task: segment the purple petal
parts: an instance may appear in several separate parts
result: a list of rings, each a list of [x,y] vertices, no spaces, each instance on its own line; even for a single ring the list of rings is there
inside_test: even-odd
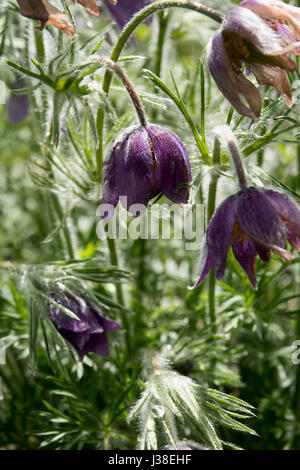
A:
[[[207,276],[213,264],[211,258],[208,254],[207,244],[204,244],[201,255],[200,267],[199,272],[200,270],[199,278],[195,285],[191,287],[188,288],[191,290],[197,288]]]
[[[295,71],[297,67],[295,63],[285,55],[291,53],[299,54],[299,43],[293,31],[287,26],[271,20],[267,18],[261,18],[249,9],[240,7],[235,7],[230,11],[226,17],[223,28],[224,32],[230,32],[233,36],[234,45],[228,45],[231,49],[235,45],[239,45],[238,40],[246,40],[246,43],[242,41],[242,47],[241,52],[246,62],[255,62],[255,55],[253,58],[246,44],[249,43],[264,55],[267,62],[269,56],[273,56],[272,61],[276,61],[275,65],[290,71]]]
[[[101,313],[93,307],[91,307],[94,315],[97,320],[97,321],[105,331],[111,331],[116,329],[119,328],[120,325],[116,322],[104,317]]]
[[[300,252],[300,213],[299,209],[295,203],[286,195],[272,190],[265,190],[264,193],[280,217],[286,229],[287,233],[287,237],[290,244],[299,254]]]
[[[262,191],[254,187],[250,187],[245,190],[238,193],[237,216],[241,228],[251,239],[254,244],[256,242],[266,248],[270,249],[286,259],[290,259],[290,253],[285,250],[284,247],[287,239],[284,227],[274,208]]]
[[[264,17],[274,18],[276,20],[282,20],[287,22],[294,26],[298,41],[300,36],[300,12],[299,8],[285,3],[280,1],[274,0],[269,1],[263,0],[244,0],[239,6],[249,9],[253,12]]]
[[[176,203],[187,203],[189,198],[189,185],[192,181],[190,164],[187,152],[184,146],[178,137],[172,132],[166,129],[156,125],[152,125],[147,129],[153,145],[159,168],[160,180],[160,189],[163,194],[172,201]]]
[[[260,114],[262,104],[261,97],[255,86],[240,73],[233,70],[225,49],[221,30],[213,39],[211,43],[211,49],[208,60],[208,66],[213,77],[216,83],[223,94],[240,114],[250,117],[254,122]],[[244,96],[250,106],[248,107],[241,101],[240,94]]]
[[[78,320],[67,315],[64,311],[59,309],[59,307],[54,304],[50,304],[50,318],[51,320],[59,330],[68,330],[77,333],[88,331],[92,333],[100,332],[101,333],[104,329],[100,321],[100,318],[104,318],[99,313],[95,314],[96,311],[92,309],[86,301],[77,299],[75,297],[67,296],[61,296],[55,295],[54,299],[57,304],[60,304],[78,317]]]
[[[146,130],[141,128],[136,128],[131,132],[129,137],[119,151],[118,162],[116,166],[115,177],[116,185],[119,196],[127,196],[127,205],[126,209],[129,210],[131,206],[138,204],[146,207],[150,199],[157,195],[160,191],[157,185],[157,177],[158,169],[155,161],[148,134]],[[131,210],[132,214],[135,211]]]
[[[84,353],[91,352],[93,352],[100,356],[101,356],[105,357],[109,355],[109,351],[108,338],[106,333],[105,332],[101,334],[92,334],[89,339],[84,348]]]
[[[281,68],[268,65],[256,64],[250,64],[250,70],[254,73],[259,84],[266,85],[270,85],[276,88],[280,92],[284,93],[287,106],[290,107],[293,105],[293,101],[287,76],[285,70],[282,70]]]
[[[216,278],[219,279],[223,277],[226,265],[227,256],[228,250],[232,242],[233,230],[236,218],[236,195],[233,195],[225,200],[216,210],[207,228],[206,237],[206,242],[208,250],[208,255],[214,265]]]
[[[62,337],[72,345],[78,354],[80,360],[82,361],[85,353],[85,347],[91,336],[89,332],[76,333],[68,330],[58,330]]]
[[[248,237],[244,237],[241,239],[237,239],[232,245],[232,249],[235,257],[241,266],[244,270],[250,280],[250,281],[254,288],[256,288],[255,262],[256,255],[257,253],[255,247],[251,241]]]
[[[269,246],[261,244],[255,240],[252,240],[258,255],[260,259],[264,262],[265,262],[269,261],[270,257],[271,248]]]
[[[271,53],[280,49],[282,45],[280,37],[272,27],[265,21],[254,13],[249,9],[238,6],[230,10],[226,17],[223,27],[224,31],[229,31],[237,35],[253,45],[262,53],[266,55],[271,54]]]
[[[133,16],[140,10],[150,4],[150,0],[118,0],[117,5],[113,5],[109,0],[103,0],[106,6],[119,25],[122,30]],[[147,19],[147,22],[152,21],[149,19]]]

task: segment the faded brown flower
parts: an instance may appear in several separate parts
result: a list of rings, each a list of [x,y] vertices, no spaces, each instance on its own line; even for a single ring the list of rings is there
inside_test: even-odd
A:
[[[17,0],[18,4],[20,8],[20,12],[23,16],[40,21],[40,25],[38,29],[43,29],[47,25],[51,25],[59,29],[66,34],[71,37],[75,34],[75,30],[73,26],[66,15],[46,0]],[[75,3],[79,3],[90,13],[98,16],[99,12],[96,0],[71,0]],[[113,3],[117,3],[114,0]]]

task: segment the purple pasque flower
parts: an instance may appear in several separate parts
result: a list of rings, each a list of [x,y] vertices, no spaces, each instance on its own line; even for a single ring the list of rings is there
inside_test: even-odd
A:
[[[294,202],[286,195],[275,191],[249,187],[226,199],[216,210],[207,228],[205,241],[201,261],[200,276],[193,288],[198,287],[208,274],[211,268],[214,267],[216,279],[223,278],[225,270],[228,250],[231,246],[235,257],[248,276],[254,288],[256,288],[255,263],[256,255],[263,261],[268,261],[272,250],[288,261],[292,259],[292,254],[285,249],[286,241],[300,254],[300,211]]]
[[[113,4],[110,0],[104,0],[105,5],[122,30],[130,20],[137,12],[145,7],[151,3],[150,0],[117,0],[117,4]]]
[[[17,124],[24,120],[27,116],[29,111],[29,99],[27,94],[21,93],[11,93],[8,99],[6,107],[9,119],[12,124]],[[23,85],[20,80],[16,80],[12,86],[12,90],[16,90],[21,89]]]
[[[73,346],[77,352],[80,360],[83,360],[84,356],[87,352],[93,352],[100,356],[109,356],[109,350],[107,332],[118,328],[119,324],[104,317],[97,307],[87,300],[68,293],[62,294],[52,294],[53,303],[49,301],[48,308],[48,314],[49,318],[61,336]],[[78,317],[78,319],[72,318],[62,310],[67,309]]]
[[[242,65],[245,64],[247,70],[254,74],[259,84],[272,86],[284,94],[287,106],[291,107],[293,103],[286,71],[296,71],[296,64],[286,55],[292,53],[300,57],[300,9],[277,0],[246,0],[238,6],[231,9],[226,16],[221,28],[212,40],[208,60],[209,69],[216,83],[223,94],[238,112],[255,120],[259,117],[262,105],[260,93],[252,82],[248,80],[242,72]],[[242,95],[248,106],[241,99]]]
[[[101,203],[101,215],[107,219],[111,218],[119,199],[124,207],[134,215],[139,215],[144,212],[150,199],[162,193],[173,202],[181,204],[187,203],[189,198],[189,185],[191,181],[191,171],[189,159],[184,145],[174,133],[163,127],[152,124],[146,127],[137,126],[125,131],[115,143],[110,156],[104,167],[103,192]]]

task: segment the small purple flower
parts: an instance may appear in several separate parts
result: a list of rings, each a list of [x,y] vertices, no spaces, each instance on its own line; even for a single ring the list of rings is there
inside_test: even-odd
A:
[[[208,226],[201,262],[200,277],[193,288],[198,287],[208,274],[211,268],[214,267],[216,279],[223,278],[225,270],[228,250],[231,245],[235,257],[248,276],[254,288],[256,288],[255,263],[256,255],[263,261],[268,261],[272,250],[288,262],[293,256],[285,249],[286,241],[300,254],[300,212],[296,204],[289,199],[287,195],[271,190],[260,189],[253,187],[249,187],[226,199],[215,212]]]
[[[238,112],[255,120],[259,117],[262,105],[260,93],[252,82],[248,80],[242,72],[242,65],[245,64],[246,70],[254,73],[258,83],[264,85],[271,85],[284,94],[287,106],[291,107],[293,103],[286,71],[296,71],[296,64],[286,55],[290,52],[300,57],[300,9],[277,0],[246,0],[238,6],[232,8],[226,16],[221,28],[212,41],[208,61],[210,71],[216,83],[223,94]],[[242,95],[249,106],[247,106],[241,99]]]
[[[9,119],[12,124],[18,124],[27,117],[29,110],[29,99],[27,95],[23,94],[11,93],[8,99],[7,104],[7,111]],[[14,90],[21,89],[23,85],[21,81],[16,80],[11,88]]]
[[[151,125],[146,128],[138,126],[125,131],[115,143],[110,156],[104,167],[103,193],[101,203],[102,215],[107,219],[111,217],[120,198],[122,205],[134,215],[139,215],[144,212],[150,199],[162,193],[173,202],[181,204],[187,203],[189,198],[189,185],[191,181],[191,172],[189,159],[185,147],[177,136],[168,129],[155,125]]]
[[[84,355],[88,352],[93,352],[100,356],[108,356],[109,354],[107,331],[114,330],[119,327],[119,324],[104,317],[98,309],[89,301],[82,298],[76,297],[68,293],[62,294],[54,294],[52,298],[55,303],[49,303],[48,308],[48,312],[49,318],[57,330],[65,340],[72,344],[79,356],[79,360],[83,360]],[[79,319],[71,318],[62,310],[67,309],[76,315]],[[59,308],[59,304],[64,308],[62,309]]]
[[[111,0],[104,0],[105,5],[122,30],[130,20],[137,12],[145,7],[150,4],[150,0],[118,0],[116,5],[112,4]]]

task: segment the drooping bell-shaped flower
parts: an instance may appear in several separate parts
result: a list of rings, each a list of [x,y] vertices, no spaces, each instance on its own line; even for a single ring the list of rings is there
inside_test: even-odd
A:
[[[150,0],[117,0],[117,4],[113,4],[110,0],[103,0],[106,6],[111,14],[115,19],[122,30],[124,27],[137,12],[145,7],[150,4]]]
[[[287,106],[292,107],[292,99],[286,71],[296,71],[296,64],[286,55],[292,53],[300,57],[300,9],[277,0],[246,0],[238,6],[231,9],[226,16],[220,29],[212,40],[208,60],[209,69],[216,83],[223,94],[240,114],[247,116],[254,120],[258,118],[261,112],[262,102],[259,91],[251,81],[246,78],[242,71],[243,63],[249,72],[253,72],[259,84],[272,86],[284,94]]]
[[[187,203],[189,198],[189,185],[191,181],[191,171],[189,159],[184,145],[174,133],[163,127],[156,125],[150,125],[146,127],[137,126],[125,131],[115,143],[110,156],[104,168],[103,193],[101,203],[101,215],[107,219],[112,216],[119,199],[124,207],[134,215],[139,215],[144,212],[149,200],[162,193],[173,202],[181,204]]]
[[[48,315],[50,320],[61,335],[65,339],[74,347],[78,354],[81,361],[87,352],[93,352],[100,356],[109,356],[109,350],[107,332],[118,328],[119,324],[104,317],[97,307],[88,300],[67,293],[62,294],[53,294],[52,299],[54,302],[49,302],[48,307]],[[63,310],[67,309],[78,317],[78,320],[67,315]]]
[[[207,228],[201,263],[200,276],[194,288],[198,286],[205,278],[213,266],[216,278],[219,279],[223,277],[225,271],[228,249],[232,247],[233,254],[246,273],[254,287],[256,287],[255,264],[256,254],[263,261],[268,261],[272,250],[287,261],[292,259],[292,254],[285,249],[286,241],[300,254],[300,210],[296,205],[287,195],[271,190],[249,187],[226,199],[216,210]]]

